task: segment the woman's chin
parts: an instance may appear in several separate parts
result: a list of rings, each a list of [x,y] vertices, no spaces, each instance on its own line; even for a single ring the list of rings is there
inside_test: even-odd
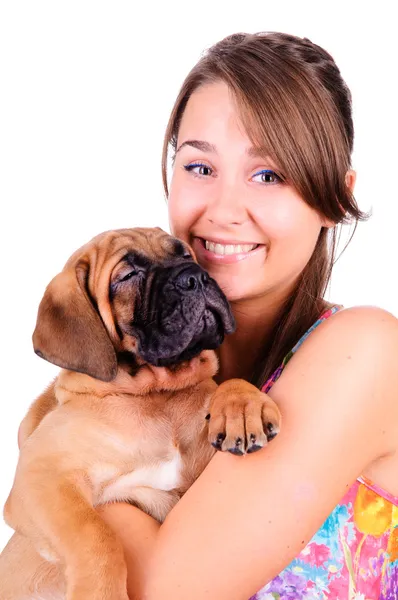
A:
[[[235,277],[230,274],[212,273],[210,268],[209,270],[209,274],[218,284],[225,295],[229,303],[233,303],[257,300],[258,299],[262,299],[270,293],[270,288],[265,282],[258,281],[258,273],[250,277],[242,275]]]
[[[224,293],[229,303],[234,303],[251,299],[259,295],[259,290],[253,288],[249,286],[242,286],[242,283],[232,282],[226,278],[225,278],[224,282],[222,277],[214,278]]]

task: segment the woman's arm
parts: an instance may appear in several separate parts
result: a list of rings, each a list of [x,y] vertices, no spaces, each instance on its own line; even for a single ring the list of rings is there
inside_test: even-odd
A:
[[[396,399],[398,387],[398,321],[391,315],[378,309],[358,308],[339,312],[315,330],[292,359],[270,394],[278,402],[283,416],[282,431],[268,447],[259,452],[242,458],[218,453],[203,473],[172,511],[155,537],[151,565],[144,596],[145,600],[171,599],[176,600],[246,600],[287,566],[313,536],[359,474],[374,460],[396,450],[398,435],[398,409]]]
[[[128,575],[127,589],[130,600],[140,600],[143,598],[144,586],[148,578],[149,563],[153,555],[156,541],[160,526],[157,521],[139,509],[131,505],[124,503],[115,503],[98,507],[97,511],[111,528],[116,532],[123,546],[127,565]]]
[[[333,316],[314,331],[285,369],[283,376],[269,393],[279,404],[283,417],[282,431],[268,447],[255,454],[241,457],[218,453],[204,472],[171,512],[162,527],[153,519],[130,505],[120,504],[109,505],[101,509],[104,518],[121,538],[125,551],[129,574],[129,593],[131,600],[187,599],[196,600],[246,600],[288,565],[308,542],[343,496],[348,486],[375,458],[395,451],[398,437],[398,370],[395,365],[398,354],[398,320],[381,310],[364,308],[346,310]]]

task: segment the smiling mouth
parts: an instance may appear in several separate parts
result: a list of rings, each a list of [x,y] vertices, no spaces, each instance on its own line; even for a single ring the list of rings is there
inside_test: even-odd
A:
[[[250,244],[222,244],[217,242],[213,242],[202,238],[198,238],[202,246],[208,251],[220,256],[229,255],[227,256],[235,255],[248,254],[263,245],[261,244],[254,243]]]

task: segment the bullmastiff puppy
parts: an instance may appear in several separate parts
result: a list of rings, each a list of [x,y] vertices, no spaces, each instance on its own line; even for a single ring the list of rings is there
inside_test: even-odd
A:
[[[65,597],[69,600],[127,600],[126,569],[122,546],[113,532],[94,508],[107,502],[130,501],[161,522],[209,462],[216,449],[241,454],[259,449],[279,431],[280,413],[271,399],[243,380],[229,380],[218,387],[213,379],[219,365],[214,350],[235,327],[227,300],[214,280],[196,263],[191,248],[161,230],[137,228],[102,233],[72,255],[61,272],[49,284],[40,305],[33,342],[36,354],[63,368],[56,379],[33,404],[21,424],[19,433],[20,453],[15,480],[4,510],[5,521],[16,531],[0,558],[0,600],[52,600]]]

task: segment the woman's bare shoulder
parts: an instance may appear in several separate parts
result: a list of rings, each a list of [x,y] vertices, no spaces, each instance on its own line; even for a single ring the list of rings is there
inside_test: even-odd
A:
[[[333,413],[338,420],[340,413],[371,420],[376,409],[380,423],[385,421],[391,434],[391,441],[396,444],[398,437],[398,405],[396,401],[398,386],[397,358],[398,354],[398,319],[386,310],[371,306],[358,306],[338,311],[316,328],[300,347],[286,367],[283,374],[271,390],[270,395],[280,404],[282,412],[294,415],[307,399],[313,402],[316,397],[322,398],[322,410],[326,418],[330,418]],[[347,407],[347,398],[350,398],[350,405]],[[303,393],[307,388],[309,393]]]
[[[332,323],[343,322],[346,324],[350,323],[352,327],[379,327],[389,323],[393,328],[398,326],[398,319],[390,312],[380,307],[369,305],[358,305],[351,307],[343,307],[330,318],[325,320],[325,323]]]
[[[330,372],[331,367],[350,361],[350,365],[355,375],[357,366],[368,369],[375,364],[384,364],[386,371],[395,364],[394,357],[398,351],[398,319],[391,313],[381,308],[373,306],[356,306],[349,308],[344,308],[323,321],[308,337],[295,354],[285,371],[292,370],[292,366],[299,364],[301,368],[311,365]]]

